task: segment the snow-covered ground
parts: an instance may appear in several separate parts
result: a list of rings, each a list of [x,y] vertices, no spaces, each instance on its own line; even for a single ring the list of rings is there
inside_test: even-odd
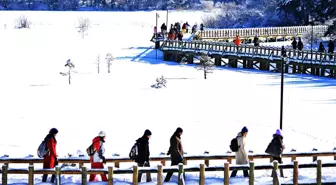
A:
[[[167,152],[169,145],[169,139],[177,127],[182,127],[184,131],[182,138],[185,150],[189,154],[202,154],[206,150],[213,154],[221,154],[229,150],[230,140],[245,126],[249,127],[248,148],[257,153],[263,153],[279,125],[280,75],[275,73],[239,69],[219,68],[209,75],[207,80],[203,80],[203,74],[192,66],[183,66],[162,61],[162,53],[158,52],[158,60],[156,60],[156,53],[150,40],[155,22],[155,12],[4,12],[0,13],[0,75],[1,87],[0,106],[1,114],[0,155],[7,154],[13,157],[24,157],[30,154],[36,155],[36,149],[51,127],[59,128],[57,149],[60,156],[85,150],[101,129],[107,132],[106,147],[106,156],[110,157],[114,152],[126,157],[135,140],[142,135],[145,129],[150,129],[153,133],[150,143],[151,155],[155,156],[162,152]],[[284,141],[288,151],[293,148],[299,151],[310,151],[314,148],[331,151],[336,145],[333,117],[336,106],[336,80],[306,75],[286,75],[284,95]],[[169,24],[178,21],[187,21],[191,24],[200,23],[202,16],[206,13],[198,12],[169,12]],[[91,19],[91,25],[87,35],[82,39],[76,28],[76,23],[80,17]],[[68,85],[67,77],[61,76],[59,72],[66,72],[65,63],[70,57],[76,66],[71,85]],[[30,29],[14,29],[16,19],[22,15],[28,17],[32,24]],[[271,184],[270,171],[257,171],[256,176],[256,184]],[[315,169],[300,170],[300,183],[316,177]],[[167,88],[155,89],[150,87],[161,74],[167,79]],[[207,184],[222,183],[222,173],[207,173]],[[323,169],[323,180],[336,180],[335,168]],[[107,53],[112,53],[116,59],[113,63],[111,73],[107,73],[105,58]],[[63,183],[80,183],[80,176],[64,176]],[[10,175],[11,183],[26,182],[27,177]],[[186,184],[196,184],[197,174],[188,174]],[[231,183],[247,184],[249,180],[240,177],[230,180]],[[115,175],[119,182],[131,181],[131,176]],[[166,21],[166,12],[159,12],[159,26]],[[101,59],[101,73],[97,75],[96,59],[99,54]],[[283,182],[291,182],[292,170],[285,170],[287,178],[282,179]],[[257,163],[266,163],[266,160],[256,160]],[[36,183],[42,179],[36,174]],[[291,159],[284,159],[285,163],[289,163]],[[132,164],[121,164],[122,168]],[[218,164],[212,160],[209,164]],[[303,162],[310,160],[298,159]],[[172,183],[177,182],[174,177]]]

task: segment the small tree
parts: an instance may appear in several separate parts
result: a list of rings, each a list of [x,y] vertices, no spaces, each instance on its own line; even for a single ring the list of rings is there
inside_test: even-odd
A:
[[[98,55],[96,59],[97,69],[99,75],[100,69],[100,55]]]
[[[215,67],[214,63],[209,56],[208,56],[204,54],[200,56],[200,62],[199,66],[196,67],[197,70],[203,70],[204,74],[204,79],[207,79],[207,75],[208,73],[212,73],[212,72]]]
[[[167,80],[162,76],[160,78],[156,78],[156,83],[151,86],[153,88],[159,88],[166,87]]]
[[[80,17],[78,20],[77,27],[75,28],[77,28],[79,33],[81,34],[82,38],[84,38],[84,36],[88,34],[88,30],[90,26],[90,20],[87,18]]]
[[[59,73],[63,76],[68,76],[69,86],[71,83],[71,73],[73,68],[75,68],[75,66],[70,60],[72,59],[68,59],[65,65],[65,67],[68,67],[68,72],[61,72]]]
[[[108,71],[109,74],[110,72],[110,67],[112,64],[112,62],[114,59],[113,55],[110,53],[108,53],[105,58],[107,63]]]
[[[30,25],[31,23],[26,16],[20,16],[17,20],[15,28],[18,29],[26,28],[30,28]]]

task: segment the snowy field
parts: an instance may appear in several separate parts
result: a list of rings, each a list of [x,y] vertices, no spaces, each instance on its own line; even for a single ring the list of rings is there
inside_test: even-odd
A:
[[[142,135],[145,129],[150,129],[153,133],[150,143],[151,155],[156,156],[168,150],[170,137],[178,126],[184,129],[182,138],[185,151],[190,155],[203,154],[206,149],[211,154],[222,154],[229,150],[230,140],[246,125],[249,129],[247,148],[255,153],[263,153],[279,125],[280,75],[275,73],[240,69],[218,68],[204,80],[202,72],[197,70],[192,66],[183,66],[162,61],[162,53],[158,52],[158,60],[156,60],[156,53],[150,40],[155,22],[155,12],[9,12],[1,11],[0,16],[0,76],[1,86],[0,107],[1,111],[0,122],[2,126],[0,137],[0,155],[7,154],[11,157],[24,157],[30,154],[36,155],[36,149],[51,127],[59,128],[57,149],[59,157],[65,156],[69,153],[77,154],[86,149],[100,130],[106,131],[106,157],[111,157],[114,152],[126,157],[135,140]],[[321,151],[331,151],[336,145],[333,117],[336,106],[336,81],[331,79],[306,75],[291,75],[285,75],[284,106],[284,123],[283,134],[287,152],[294,148],[298,151],[311,151],[314,147]],[[201,24],[203,12],[169,12],[169,25],[177,21]],[[80,17],[87,18],[92,22],[86,37],[82,38],[75,27]],[[61,76],[59,72],[66,72],[65,63],[70,57],[76,66],[71,85],[68,85],[67,77]],[[256,184],[272,184],[271,171],[256,171]],[[16,19],[24,14],[31,22],[31,29],[14,29]],[[316,179],[315,169],[300,170],[300,183]],[[336,168],[323,169],[323,181],[336,181]],[[222,184],[222,173],[208,173],[207,184]],[[167,79],[167,88],[155,89],[150,87],[161,74]],[[112,63],[111,74],[107,73],[106,63],[104,59],[107,53],[111,53],[117,59]],[[63,176],[63,183],[80,183],[80,176]],[[10,183],[27,182],[27,177],[10,175]],[[248,180],[241,177],[242,173],[238,172],[239,177],[229,181],[234,184],[248,184]],[[186,184],[196,184],[197,174],[187,174]],[[292,170],[285,170],[285,177],[282,182],[292,182]],[[130,176],[116,175],[119,183],[132,181]],[[99,54],[101,59],[101,73],[97,75],[96,59]],[[159,27],[166,21],[166,12],[160,12]],[[256,160],[256,164],[269,162],[266,160]],[[312,159],[299,159],[299,162],[306,162]],[[36,174],[36,183],[42,179]],[[122,168],[133,164],[121,164]],[[218,164],[214,161],[209,161],[211,165]],[[285,159],[284,163],[289,163],[291,159]],[[171,184],[177,184],[174,177]],[[331,160],[331,157],[322,160]]]

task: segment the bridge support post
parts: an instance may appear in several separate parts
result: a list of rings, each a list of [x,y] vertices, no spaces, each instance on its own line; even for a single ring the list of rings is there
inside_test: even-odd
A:
[[[259,61],[259,69],[261,70],[265,70],[265,63],[261,61]]]
[[[243,68],[247,68],[247,61],[245,60],[243,60]]]
[[[238,64],[236,63],[238,63],[237,59],[228,59],[229,61],[228,62],[228,66],[233,68],[237,68]]]
[[[315,72],[316,76],[320,76],[320,72],[321,68],[319,67],[315,67]]]
[[[289,69],[289,65],[287,63],[285,66],[285,73],[288,73]]]
[[[306,74],[307,68],[307,67],[304,63],[302,66],[302,74]]]
[[[247,68],[249,69],[253,69],[253,60],[248,60],[247,63]]]
[[[188,55],[187,58],[187,63],[190,64],[194,64],[194,56],[192,55]]]
[[[268,61],[266,62],[265,63],[265,70],[270,71],[270,62]]]
[[[311,75],[316,75],[315,69],[316,68],[312,66],[311,69]]]
[[[221,57],[220,56],[216,56],[215,59],[215,66],[221,66]]]
[[[292,72],[293,74],[297,73],[297,67],[299,67],[295,64],[292,64]]]
[[[323,76],[324,78],[325,74],[325,67],[321,67],[321,71],[320,76]]]
[[[173,54],[169,52],[165,52],[164,51],[163,56],[164,61],[174,61],[173,56]]]

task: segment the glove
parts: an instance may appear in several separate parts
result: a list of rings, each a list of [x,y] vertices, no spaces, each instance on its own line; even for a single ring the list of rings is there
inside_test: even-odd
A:
[[[101,157],[101,158],[104,164],[106,164],[106,160],[104,156]]]

